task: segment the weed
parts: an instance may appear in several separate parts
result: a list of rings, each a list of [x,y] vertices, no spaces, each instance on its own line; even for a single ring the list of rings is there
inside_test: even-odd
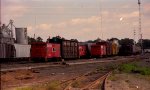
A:
[[[22,88],[18,88],[15,90],[35,90],[31,87],[24,87]]]
[[[60,88],[59,83],[58,81],[54,81],[49,83],[45,86],[46,90],[60,90],[61,86]]]
[[[58,81],[52,81],[52,82],[45,84],[32,86],[26,87],[17,88],[16,90],[61,90],[61,88]]]
[[[129,73],[138,73],[142,75],[150,75],[150,68],[146,67],[142,67],[137,65],[138,64],[132,63],[128,63],[130,64],[124,64],[119,67],[119,71]]]

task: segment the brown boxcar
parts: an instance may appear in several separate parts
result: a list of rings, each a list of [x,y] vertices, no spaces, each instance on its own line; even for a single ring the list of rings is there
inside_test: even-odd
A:
[[[38,59],[36,60],[40,59],[44,59],[46,61],[49,59],[56,58],[60,58],[61,57],[60,52],[60,44],[48,43],[36,42],[38,43],[32,43],[31,46],[31,59]]]
[[[76,40],[66,40],[56,37],[55,37],[51,39],[46,40],[49,42],[56,43],[60,44],[61,50],[61,58],[66,59],[78,59],[79,57],[79,48],[78,41]]]
[[[61,45],[61,55],[63,59],[75,59],[79,58],[79,49],[78,42],[77,41],[67,40],[62,40]]]

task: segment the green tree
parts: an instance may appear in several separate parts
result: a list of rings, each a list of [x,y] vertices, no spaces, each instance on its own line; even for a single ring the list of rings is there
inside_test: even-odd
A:
[[[36,42],[43,42],[43,40],[40,36],[36,38]]]
[[[28,43],[30,44],[34,42],[35,42],[37,41],[33,38],[28,36]]]
[[[134,40],[132,39],[127,38],[119,40],[119,44],[125,44],[128,45],[126,44],[130,45],[128,44],[133,45],[134,44]]]

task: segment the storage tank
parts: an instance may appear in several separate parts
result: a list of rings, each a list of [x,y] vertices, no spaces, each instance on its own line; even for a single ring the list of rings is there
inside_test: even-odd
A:
[[[16,43],[21,44],[28,44],[27,32],[27,28],[15,28],[16,34]]]

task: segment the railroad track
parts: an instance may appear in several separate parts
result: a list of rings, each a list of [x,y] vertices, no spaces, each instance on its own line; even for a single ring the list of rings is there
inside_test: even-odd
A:
[[[93,81],[86,84],[82,86],[77,87],[73,87],[73,84],[77,82],[78,81],[82,80],[83,79],[87,77],[85,76],[88,76],[91,72],[78,77],[73,79],[69,81],[68,80],[68,85],[63,89],[66,90],[97,90],[102,89],[100,90],[105,90],[105,82],[106,78],[110,75],[112,71],[109,71],[107,72],[102,75],[98,77],[94,80]]]
[[[50,63],[46,64],[48,63],[43,64],[45,63],[37,64],[36,63],[31,65],[26,66],[22,66],[22,63],[21,65],[19,64],[21,66],[17,67],[13,67],[13,65],[9,66],[11,67],[7,66],[6,68],[2,68],[2,66],[0,71],[3,72],[9,71],[22,70],[33,69],[40,68],[53,67],[64,66],[60,63],[62,62],[57,62],[53,63],[54,64]],[[111,60],[91,60],[76,62],[67,62],[66,61],[67,65],[71,65],[69,66],[74,65],[89,64],[96,63],[100,63],[115,62],[121,62],[126,60],[127,59],[131,60],[130,59],[132,60],[134,57],[130,58],[132,57],[127,57],[125,58],[118,58],[114,60],[110,59]]]

